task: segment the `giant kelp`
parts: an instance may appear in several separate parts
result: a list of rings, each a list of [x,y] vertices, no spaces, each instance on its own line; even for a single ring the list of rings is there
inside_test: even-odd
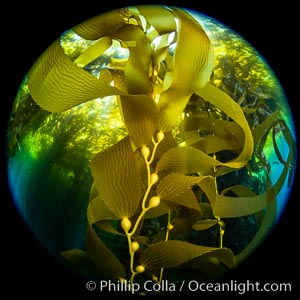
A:
[[[128,134],[110,147],[95,154],[90,163],[93,179],[87,211],[86,248],[62,251],[62,255],[74,266],[82,268],[83,263],[91,267],[91,274],[99,273],[114,279],[129,279],[132,283],[137,275],[153,278],[160,282],[167,271],[179,268],[196,268],[207,274],[214,267],[215,274],[234,267],[242,258],[248,255],[271,227],[274,221],[276,209],[276,198],[288,174],[292,174],[292,167],[295,156],[295,142],[289,129],[275,107],[269,104],[256,86],[250,88],[248,76],[242,81],[240,72],[232,71],[235,78],[228,80],[229,75],[214,71],[221,64],[226,64],[225,58],[219,59],[217,65],[214,58],[214,47],[202,26],[186,11],[175,7],[153,6],[140,6],[121,9],[95,17],[73,28],[72,32],[89,41],[78,52],[66,53],[60,38],[37,60],[28,75],[28,88],[33,99],[42,109],[56,113],[62,113],[86,101],[113,95],[117,97],[119,109]],[[257,233],[247,247],[238,253],[224,245],[223,238],[226,231],[226,220],[251,215],[255,221]],[[264,151],[265,144],[271,142],[284,169],[275,184],[271,183]],[[257,166],[265,168],[265,183],[258,192],[246,182],[252,180]],[[217,246],[207,245],[201,239],[201,232],[217,228]],[[108,236],[112,238],[117,236],[128,249],[126,255],[113,249],[106,241]],[[282,134],[289,147],[289,154],[284,158],[277,145],[277,134]],[[115,46],[123,50],[123,57],[110,57],[106,54]],[[244,183],[230,183],[228,176],[243,175]],[[98,73],[93,71],[93,61],[97,65],[100,57],[105,61]],[[239,95],[242,83],[248,87]],[[157,225],[150,235],[151,223]]]

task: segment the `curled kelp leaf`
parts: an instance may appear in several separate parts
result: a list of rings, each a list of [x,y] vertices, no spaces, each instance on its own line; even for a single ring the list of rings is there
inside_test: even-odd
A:
[[[249,243],[246,248],[242,250],[239,254],[236,255],[236,263],[237,265],[244,261],[257,247],[267,235],[270,231],[275,223],[276,219],[276,201],[271,201],[267,206],[265,209],[265,214],[262,222],[260,227],[258,231],[254,237]]]
[[[78,56],[74,61],[74,63],[80,67],[83,67],[93,61],[106,51],[112,44],[112,40],[111,37],[105,37],[101,38],[94,44],[89,47]]]
[[[170,75],[172,76],[172,80],[167,90],[161,94],[158,104],[159,117],[159,129],[166,131],[170,130],[174,125],[179,115],[183,110],[192,94],[206,84],[213,70],[213,49],[209,39],[199,23],[191,16],[182,10],[172,8],[172,13],[178,18],[179,24],[177,44],[173,60],[173,69]],[[189,43],[192,37],[194,43]]]
[[[192,117],[188,117],[181,122],[180,127],[184,131],[185,142],[187,146],[191,146],[200,150],[207,154],[214,153],[224,150],[240,150],[243,148],[244,140],[244,134],[242,129],[237,123],[214,118]]]
[[[216,196],[216,200],[213,206],[213,210],[215,215],[223,218],[243,216],[252,214],[257,212],[267,207],[269,203],[276,200],[276,196],[280,191],[286,179],[288,173],[290,161],[292,156],[292,151],[289,156],[282,172],[280,176],[276,182],[272,187],[268,188],[266,192],[262,194],[248,197],[235,197],[225,196],[217,194]]]
[[[239,197],[249,197],[254,196],[256,195],[254,191],[253,191],[249,188],[245,186],[241,185],[235,185],[230,187],[229,187],[221,191],[220,195],[226,195],[226,193],[230,192],[235,194]]]
[[[244,141],[243,148],[238,157],[229,162],[225,164],[226,167],[235,168],[241,168],[251,159],[254,147],[252,134],[248,123],[241,108],[232,98],[222,91],[211,84],[207,83],[203,88],[199,89],[196,93],[206,101],[207,101],[214,105],[225,113],[242,128],[244,135]]]
[[[145,35],[143,31],[139,26],[131,25],[127,25],[117,32],[112,36],[114,39],[118,39],[122,43],[129,49],[130,53],[129,58],[126,64],[124,72],[126,86],[129,94],[141,95],[139,94],[148,95],[152,95],[153,91],[153,87],[149,75],[149,66],[151,62],[151,57],[152,51],[148,40]]]
[[[170,11],[170,10],[163,6],[158,6],[152,5],[150,6],[137,6],[137,8],[142,15],[144,16],[148,23],[152,25],[158,33],[160,35],[164,34],[165,33],[171,32],[176,30],[176,23],[173,15]]]
[[[62,112],[82,103],[99,97],[103,97],[111,95],[118,95],[121,93],[119,90],[103,81],[99,80],[88,72],[75,65],[73,61],[66,55],[60,45],[60,40],[58,39],[42,54],[29,71],[28,76],[28,86],[31,94],[35,102],[43,109],[53,112]]]
[[[146,269],[153,270],[157,270],[161,268],[170,268],[177,267],[188,261],[200,256],[205,255],[209,255],[216,258],[228,267],[231,268],[234,266],[235,262],[234,255],[230,249],[226,248],[217,248],[202,246],[197,245],[182,241],[176,240],[172,240],[170,241],[161,241],[151,245],[146,250],[142,252],[140,259],[140,264],[144,266]]]
[[[263,139],[265,135],[267,135],[272,127],[273,127],[276,122],[277,119],[279,114],[279,110],[277,110],[270,115],[262,122],[258,125],[252,129],[252,132],[254,143],[257,143]]]
[[[86,240],[86,244],[87,252],[89,256],[92,261],[102,273],[112,278],[119,279],[125,278],[125,270],[122,264],[119,260],[114,254],[103,242],[99,237],[94,230],[90,224],[87,228]]]
[[[141,195],[141,180],[139,176],[139,173],[129,137],[127,136],[119,142],[108,149],[93,156],[91,163],[92,174],[100,196],[104,201],[108,209],[118,218],[129,217],[133,216],[139,203]]]
[[[178,37],[176,50],[174,56],[174,65],[172,83],[172,87],[185,90],[188,93],[192,93],[205,85],[211,76],[214,61],[213,48],[209,39],[206,33],[200,24],[189,14],[183,10],[175,8],[172,8],[172,12],[179,21]]]
[[[113,12],[109,12],[96,16],[73,27],[72,30],[78,35],[85,39],[90,40],[96,40],[102,37],[107,36],[111,36],[121,28],[127,24],[124,18],[126,14],[126,9],[120,9]]]

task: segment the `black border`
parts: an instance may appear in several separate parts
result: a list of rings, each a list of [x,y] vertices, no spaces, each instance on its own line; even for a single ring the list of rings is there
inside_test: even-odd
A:
[[[117,3],[106,3],[86,1],[81,3],[64,1],[32,4],[26,2],[18,3],[7,3],[1,10],[1,25],[2,31],[0,35],[1,49],[1,99],[0,103],[2,156],[1,176],[0,225],[1,230],[0,261],[2,277],[0,281],[0,293],[7,293],[11,295],[36,296],[60,295],[77,296],[102,296],[96,292],[88,292],[85,288],[85,281],[69,272],[46,252],[31,234],[15,209],[6,183],[5,137],[7,122],[12,102],[23,77],[40,54],[64,31],[97,14],[122,6],[141,4],[163,4],[179,6],[193,9],[219,20],[243,36],[263,56],[274,71],[285,91],[294,117],[296,130],[299,126],[297,113],[299,65],[297,47],[297,8],[293,1],[284,1],[284,3],[264,5],[261,1],[192,1],[121,1]],[[239,281],[247,280],[265,282],[292,282],[293,293],[283,293],[284,298],[297,292],[298,276],[291,271],[298,269],[297,247],[298,231],[297,213],[298,177],[297,173],[291,196],[283,215],[275,229],[251,257],[232,274],[232,279]],[[210,295],[205,292],[205,297]]]

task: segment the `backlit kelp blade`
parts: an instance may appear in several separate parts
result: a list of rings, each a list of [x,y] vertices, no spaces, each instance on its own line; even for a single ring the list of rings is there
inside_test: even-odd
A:
[[[244,143],[243,150],[237,158],[232,161],[225,164],[225,166],[233,168],[240,168],[244,166],[250,159],[252,155],[253,149],[253,139],[252,134],[247,121],[242,110],[238,104],[231,98],[228,95],[212,85],[213,84],[206,84],[203,88],[198,90],[197,94],[205,100],[216,106],[224,112],[243,129],[244,135]]]
[[[155,104],[150,97],[143,95],[124,95],[120,97],[120,101],[124,122],[129,132],[130,139],[138,148],[144,145],[149,145],[156,128],[158,116],[157,115],[157,109]]]
[[[140,259],[140,263],[150,270],[157,270],[162,267],[165,268],[170,268],[175,267],[184,263],[190,260],[194,259],[203,255],[209,255],[218,259],[224,264],[231,269],[234,265],[234,256],[230,249],[222,248],[215,248],[196,245],[188,243],[181,241],[175,241],[164,241],[158,242],[154,244],[144,251]]]
[[[125,217],[131,217],[135,212],[140,201],[141,193],[141,183],[137,166],[131,146],[129,138],[127,137],[105,151],[99,153],[94,156],[91,162],[92,173],[100,196],[104,201],[109,210],[116,216],[119,218]]]
[[[172,173],[165,176],[160,182],[157,187],[157,194],[161,199],[166,200],[177,203],[184,206],[199,210],[199,205],[197,200],[195,197],[185,194],[190,190],[192,186],[196,184],[198,180],[198,177],[188,176],[183,175],[179,173]],[[184,196],[181,198],[178,196]]]
[[[98,196],[91,200],[88,206],[87,215],[88,221],[91,225],[92,224],[98,221],[103,220],[118,219],[107,207],[103,199],[98,195]]]
[[[135,25],[128,25],[123,27],[120,31],[113,35],[113,38],[118,39],[127,46],[130,52],[129,58],[124,71],[125,81],[129,94],[140,95],[138,94],[152,95],[153,89],[149,76],[149,66],[151,59],[151,50],[149,42],[144,33],[140,27]]]
[[[95,232],[91,225],[88,225],[87,229],[86,242],[87,253],[93,262],[102,273],[109,276],[113,278],[119,278],[117,279],[125,278],[125,270],[122,264],[109,248],[102,242]]]
[[[80,55],[75,59],[74,63],[80,67],[84,67],[95,60],[101,55],[108,49],[112,46],[112,41],[111,37],[105,37],[101,38],[94,44],[89,47]]]
[[[214,167],[222,165],[221,163],[209,156],[205,153],[197,149],[190,147],[181,147],[177,148],[173,148],[164,153],[161,158],[158,162],[156,166],[156,171],[159,172],[163,171],[172,172],[177,172],[183,174],[190,174],[199,172],[200,173],[205,173],[210,170]]]
[[[126,10],[120,9],[113,12],[108,12],[94,17],[73,27],[72,30],[77,34],[85,39],[90,40],[96,40],[104,36],[108,36],[112,35],[120,30],[126,24],[124,21],[124,17],[123,13],[126,13]]]
[[[212,227],[213,226],[217,225],[218,224],[218,220],[216,219],[204,219],[206,220],[201,220],[196,222],[193,226],[193,229],[198,230],[205,230]]]
[[[213,66],[213,53],[210,42],[204,31],[195,20],[183,11],[174,9],[173,11],[174,15],[178,17],[179,21],[178,39],[176,49],[173,60],[173,69],[169,72],[172,79],[169,88],[161,94],[158,104],[159,117],[159,130],[168,131],[174,126],[179,115],[183,110],[192,94],[197,90],[206,84],[212,72]],[[191,45],[189,41],[192,37],[194,41]]]
[[[180,126],[184,132],[185,144],[192,147],[200,150],[207,154],[211,154],[225,150],[234,150],[239,151],[243,148],[244,140],[244,134],[242,128],[236,123],[231,121],[227,121],[220,119],[196,116],[184,119],[180,124]],[[211,133],[204,136],[200,136],[199,132],[206,132]]]
[[[62,112],[86,101],[101,97],[120,94],[120,91],[104,82],[99,80],[86,71],[75,65],[72,61],[63,51],[60,45],[60,40],[58,40],[44,52],[31,69],[28,75],[28,86],[33,99],[44,109],[53,112]]]
[[[153,26],[156,31],[157,31],[158,35],[161,35],[165,33],[172,32],[176,31],[177,28],[174,16],[170,10],[162,6],[137,6],[137,8],[141,15],[144,16],[148,23]]]

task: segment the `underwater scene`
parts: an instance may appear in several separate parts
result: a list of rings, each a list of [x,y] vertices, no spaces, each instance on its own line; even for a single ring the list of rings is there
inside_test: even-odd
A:
[[[118,282],[126,280],[131,284],[144,282],[150,279],[160,284],[165,280],[176,283],[185,280],[213,281],[228,273],[249,257],[275,227],[285,208],[292,188],[297,158],[295,129],[288,101],[278,79],[268,64],[253,47],[238,34],[218,21],[196,11],[170,6],[137,6],[117,9],[94,17],[64,32],[36,61],[24,78],[12,106],[7,134],[7,170],[11,194],[19,213],[30,229],[47,251],[69,269],[87,279],[103,279]]]

